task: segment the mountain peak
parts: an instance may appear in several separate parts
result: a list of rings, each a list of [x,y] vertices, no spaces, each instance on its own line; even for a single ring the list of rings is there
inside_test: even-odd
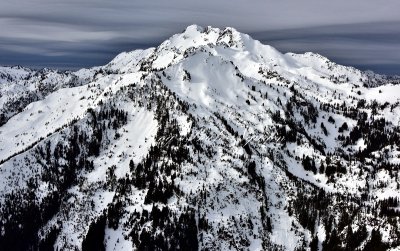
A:
[[[290,250],[327,248],[356,250],[374,246],[398,248],[400,232],[399,217],[400,174],[399,170],[400,138],[400,86],[388,79],[336,64],[314,53],[284,54],[232,28],[223,29],[191,25],[182,32],[167,39],[159,47],[121,53],[105,66],[83,69],[76,72],[39,71],[2,67],[0,72],[0,246],[6,250],[56,249],[61,250],[208,250]]]
[[[301,54],[288,53],[283,54],[271,46],[263,44],[246,34],[242,33],[231,27],[222,28],[222,29],[209,26],[204,28],[198,25],[194,24],[188,26],[183,32],[174,35],[167,39],[156,48],[122,53],[104,67],[100,67],[110,72],[134,72],[140,69],[145,70],[145,69],[160,70],[170,66],[177,65],[188,57],[196,54],[206,52],[211,56],[218,56],[224,60],[232,62],[238,69],[242,73],[246,72],[253,77],[260,79],[259,68],[263,71],[275,71],[283,77],[290,79],[293,78],[293,74],[297,75],[301,74],[305,76],[312,75],[319,75],[324,79],[332,79],[336,83],[350,83],[355,86],[362,85],[376,86],[385,82],[388,78],[384,76],[367,74],[355,68],[336,64],[325,57],[316,53],[308,52]],[[396,82],[398,80],[391,78]]]
[[[183,33],[188,34],[195,32],[203,32],[204,28],[203,27],[196,24],[192,24],[192,25],[187,26]]]
[[[173,36],[162,44],[161,47],[165,44],[183,51],[191,47],[198,47],[210,44],[216,46],[214,45],[225,43],[226,46],[232,47],[240,43],[241,37],[241,33],[230,27],[222,29],[216,28],[209,26],[205,28],[197,25],[190,25],[181,33]]]

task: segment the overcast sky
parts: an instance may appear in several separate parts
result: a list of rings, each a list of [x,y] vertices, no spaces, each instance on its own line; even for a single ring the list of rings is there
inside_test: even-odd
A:
[[[204,26],[224,27],[230,26],[282,51],[302,52],[309,51],[317,52],[341,64],[352,65],[362,69],[371,69],[379,73],[400,74],[400,0],[337,0],[333,1],[315,0],[205,0],[199,1],[185,0],[151,0],[147,1],[129,0],[110,1],[106,0],[0,0],[0,65],[20,65],[39,68],[46,67],[65,69],[74,69],[105,64],[120,52],[155,46],[173,34],[180,32],[187,26],[194,23]]]

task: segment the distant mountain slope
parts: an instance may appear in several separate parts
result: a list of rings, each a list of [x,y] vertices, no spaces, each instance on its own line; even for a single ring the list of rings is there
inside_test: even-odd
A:
[[[35,71],[18,67],[0,67],[0,215],[0,246],[8,250],[324,250],[400,250],[400,170],[400,86],[397,78],[379,75],[336,64],[317,54],[284,54],[231,28],[222,29],[192,25],[180,34],[174,35],[156,48],[121,53],[107,65],[73,72]]]

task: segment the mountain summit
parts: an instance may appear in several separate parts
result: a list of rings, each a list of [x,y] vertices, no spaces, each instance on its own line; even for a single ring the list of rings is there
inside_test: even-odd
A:
[[[105,66],[71,72],[60,72],[47,69],[36,71],[20,67],[0,67],[0,247],[7,250],[400,250],[400,175],[399,171],[400,139],[400,90],[399,79],[362,71],[335,63],[316,53],[284,54],[232,28],[222,29],[192,25],[155,48],[121,53]]]

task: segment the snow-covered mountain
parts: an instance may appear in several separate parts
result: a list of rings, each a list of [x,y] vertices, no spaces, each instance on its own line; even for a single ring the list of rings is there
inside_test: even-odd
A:
[[[156,48],[121,53],[107,65],[73,72],[35,71],[19,67],[0,67],[0,246],[2,250],[294,250],[400,250],[400,147],[400,87],[398,78],[383,76],[339,65],[318,54],[284,54],[231,28],[222,29],[192,25],[180,34],[174,35]]]

